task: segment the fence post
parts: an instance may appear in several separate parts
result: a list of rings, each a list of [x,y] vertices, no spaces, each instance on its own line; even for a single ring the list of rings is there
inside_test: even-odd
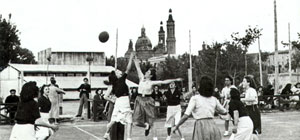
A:
[[[281,95],[278,95],[278,105],[280,111],[281,109]]]

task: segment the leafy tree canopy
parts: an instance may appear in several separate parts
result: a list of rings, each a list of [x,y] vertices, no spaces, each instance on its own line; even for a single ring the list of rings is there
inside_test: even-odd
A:
[[[1,14],[0,17],[0,71],[4,69],[8,64],[9,62],[13,63],[30,64],[34,64],[36,63],[35,58],[32,52],[29,50],[25,48],[21,48],[20,45],[21,45],[19,37],[20,32],[17,28],[17,26],[12,23],[11,22],[11,14],[9,14],[9,16],[8,20],[4,18],[3,19]]]

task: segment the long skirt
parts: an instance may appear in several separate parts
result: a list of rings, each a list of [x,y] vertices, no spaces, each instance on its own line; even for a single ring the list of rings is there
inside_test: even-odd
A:
[[[239,117],[239,122],[237,128],[237,132],[236,134],[232,134],[232,135],[229,140],[252,140],[253,138],[253,133],[252,135],[253,127],[253,123],[249,116]]]
[[[58,96],[49,96],[49,99],[51,103],[51,108],[49,114],[49,118],[57,118],[55,119],[59,118],[59,101]]]
[[[252,105],[250,106],[246,106],[247,110],[249,114],[249,116],[253,122],[254,126],[253,131],[254,134],[256,134],[256,130],[260,135],[261,133],[261,118],[260,111],[257,106],[258,105]]]
[[[15,124],[11,132],[10,139],[11,140],[36,140],[34,126],[33,124]]]
[[[153,125],[155,118],[155,102],[153,98],[151,97],[147,97],[137,96],[135,101],[133,117],[134,122],[138,123],[137,124],[137,126],[145,127],[145,123],[147,122],[150,126],[154,126]]]
[[[197,119],[194,124],[194,128],[192,140],[221,140],[222,138],[221,132],[220,131],[216,125],[213,119]]]

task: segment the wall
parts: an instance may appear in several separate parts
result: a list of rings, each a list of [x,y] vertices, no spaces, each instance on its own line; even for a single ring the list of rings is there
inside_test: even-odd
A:
[[[289,73],[280,73],[279,76],[279,80],[278,82],[280,87],[281,84],[283,88],[287,83],[290,83],[289,78]],[[298,73],[292,73],[292,77],[291,82],[293,84],[297,84],[295,83],[300,82],[300,74]],[[275,78],[275,74],[268,74],[268,79],[271,84],[274,85],[273,83],[274,83]]]
[[[88,65],[88,63],[86,60],[86,58],[90,56],[93,58],[92,65],[99,65],[104,66],[106,65],[105,54],[104,52],[51,52],[51,60],[49,64],[56,65]],[[49,50],[43,50],[38,53],[38,64],[46,64],[48,63],[47,58],[48,55],[49,57]]]
[[[3,70],[0,74],[0,97],[4,99],[9,95],[10,95],[10,89],[15,89],[16,91],[16,93],[18,96],[21,90],[21,84],[22,84],[20,79],[18,78],[21,78],[18,71],[14,69],[9,66],[7,68]]]

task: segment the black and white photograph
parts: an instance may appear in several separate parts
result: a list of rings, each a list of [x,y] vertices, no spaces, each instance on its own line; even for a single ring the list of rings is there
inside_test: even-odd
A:
[[[294,0],[128,0],[1,0],[0,5],[0,140],[300,140],[300,38],[300,0]]]

